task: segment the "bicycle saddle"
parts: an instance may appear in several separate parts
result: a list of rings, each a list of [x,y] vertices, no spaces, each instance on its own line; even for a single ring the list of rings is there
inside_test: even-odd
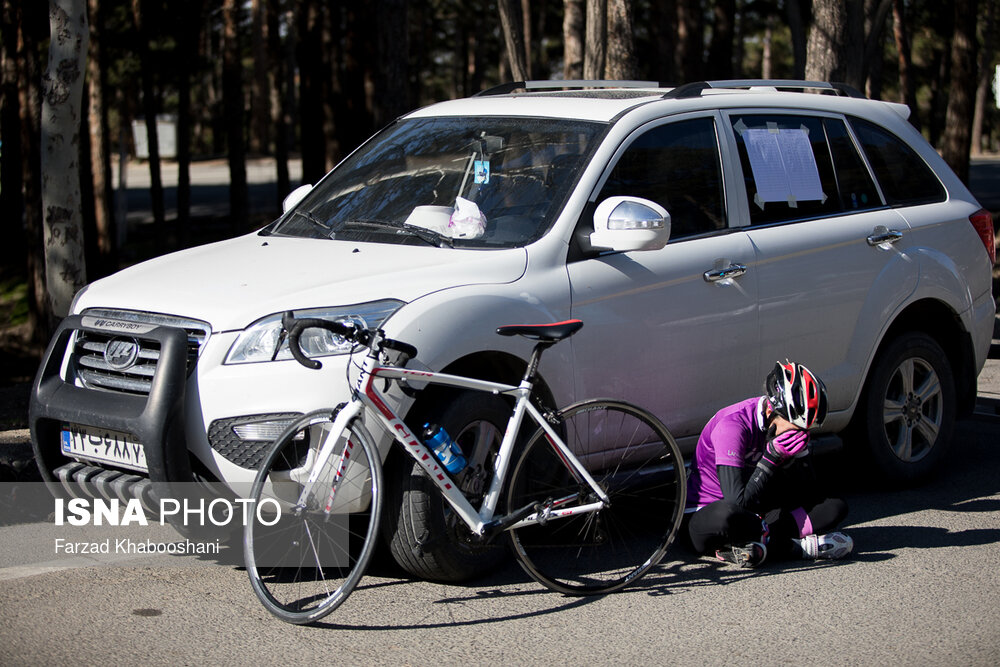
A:
[[[533,340],[557,342],[569,337],[581,329],[584,324],[581,320],[574,319],[556,323],[533,325],[509,325],[498,327],[496,331],[499,335],[506,336],[520,335]]]

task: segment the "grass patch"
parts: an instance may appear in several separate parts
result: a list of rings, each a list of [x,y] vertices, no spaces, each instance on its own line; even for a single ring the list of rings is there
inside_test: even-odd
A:
[[[0,327],[16,326],[28,321],[28,285],[25,279],[18,277],[11,277],[0,280]]]

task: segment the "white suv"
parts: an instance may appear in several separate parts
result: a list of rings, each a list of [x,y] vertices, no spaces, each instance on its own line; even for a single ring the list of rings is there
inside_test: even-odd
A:
[[[251,480],[268,444],[294,416],[345,401],[348,346],[318,330],[305,347],[325,360],[322,371],[308,371],[290,358],[281,327],[281,313],[363,321],[419,348],[416,366],[518,383],[531,344],[495,335],[496,326],[580,318],[586,325],[569,343],[554,348],[541,367],[546,391],[557,406],[594,395],[627,399],[654,411],[690,451],[702,426],[719,407],[761,392],[763,378],[778,358],[803,362],[826,382],[831,410],[825,429],[866,450],[886,478],[907,483],[924,479],[947,457],[954,419],[974,405],[977,375],[987,358],[995,312],[990,282],[994,251],[992,219],[908,121],[906,106],[864,99],[843,86],[802,82],[742,81],[691,84],[670,90],[636,83],[566,89],[568,82],[527,83],[421,109],[401,118],[369,140],[317,184],[292,193],[281,218],[256,233],[154,259],[94,283],[81,291],[47,352],[33,394],[30,426],[39,466],[53,489],[79,494],[144,495],[151,482],[221,481],[233,488]],[[386,460],[389,493],[384,533],[399,564],[419,576],[458,580],[489,566],[497,551],[468,543],[417,469],[393,453]],[[395,397],[415,426],[434,421],[446,427],[472,459],[467,486],[474,493],[509,413],[499,397],[429,390]]]

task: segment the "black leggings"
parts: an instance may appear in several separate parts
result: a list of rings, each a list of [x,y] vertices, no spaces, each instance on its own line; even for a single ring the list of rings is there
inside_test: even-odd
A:
[[[799,525],[792,513],[794,508],[781,507],[764,512],[761,516],[723,499],[706,506],[687,517],[687,531],[693,550],[700,554],[712,552],[730,544],[742,544],[762,540],[762,517],[769,529],[768,556],[789,557],[795,554],[795,546],[791,539],[799,537]],[[847,503],[838,498],[827,498],[803,507],[811,524],[813,534],[824,534],[837,526],[847,517]]]

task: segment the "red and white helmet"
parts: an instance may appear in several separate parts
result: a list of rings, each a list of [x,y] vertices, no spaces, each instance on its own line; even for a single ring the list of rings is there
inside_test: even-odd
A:
[[[797,427],[806,430],[820,426],[826,417],[828,405],[826,390],[821,380],[813,374],[803,365],[787,361],[783,363],[776,362],[774,369],[769,373],[765,382],[765,392],[774,411]]]

